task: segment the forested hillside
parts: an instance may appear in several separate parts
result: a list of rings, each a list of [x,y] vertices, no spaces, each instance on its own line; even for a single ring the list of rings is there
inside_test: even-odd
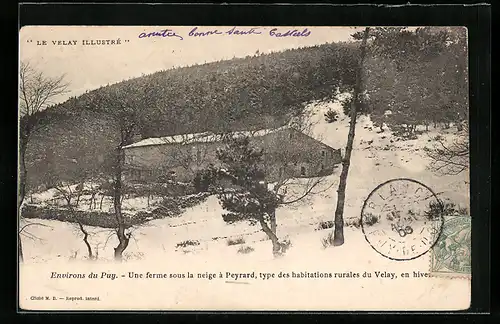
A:
[[[119,132],[120,124],[133,122],[136,126],[134,132],[143,138],[204,131],[219,131],[243,129],[254,129],[282,125],[291,117],[302,113],[306,103],[316,100],[332,99],[340,92],[351,90],[354,80],[354,67],[356,60],[356,44],[340,43],[288,50],[277,53],[265,54],[162,71],[99,88],[45,110],[43,119],[46,124],[30,141],[27,158],[29,188],[62,179],[107,172],[106,164],[110,155],[119,142]]]

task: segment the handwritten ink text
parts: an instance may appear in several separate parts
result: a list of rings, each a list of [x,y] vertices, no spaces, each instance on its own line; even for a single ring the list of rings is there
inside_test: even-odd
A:
[[[288,36],[295,37],[306,37],[310,35],[312,33],[306,27],[303,31],[298,31],[297,29],[289,30],[285,31],[287,32],[279,32],[277,28],[274,28],[269,31],[269,35],[275,37],[290,37]]]
[[[215,34],[221,34],[223,33],[217,30],[218,29],[202,32],[197,31],[198,29],[198,27],[194,27],[189,33],[189,34],[187,35],[196,37],[203,36],[207,36]]]
[[[226,30],[226,34],[233,35],[245,35],[256,34],[260,34],[262,33],[255,28],[251,28],[248,30],[236,29],[236,27],[234,27],[227,31]]]
[[[176,37],[180,39],[181,40],[183,40],[183,37],[180,35],[175,33],[175,31],[169,29],[165,29],[158,32],[154,32],[146,33],[144,32],[140,33],[138,37],[140,38],[159,37]]]

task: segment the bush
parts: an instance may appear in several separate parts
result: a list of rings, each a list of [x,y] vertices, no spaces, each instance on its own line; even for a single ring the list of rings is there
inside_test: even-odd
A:
[[[238,237],[240,238],[231,239],[233,238],[228,238],[227,241],[227,245],[230,246],[234,245],[243,244],[245,243],[245,241],[243,237]]]
[[[150,212],[151,216],[155,219],[159,219],[169,217],[174,217],[180,215],[184,209],[192,207],[197,205],[201,203],[207,199],[209,195],[208,193],[185,196],[173,197],[165,197],[159,204],[159,205]]]
[[[369,226],[371,226],[375,224],[379,221],[379,218],[377,216],[370,213],[367,213],[363,215],[363,224]]]
[[[334,236],[333,232],[329,232],[327,236],[323,238],[322,239],[321,241],[323,248],[328,248],[326,247],[334,246]]]
[[[344,115],[350,117],[350,111],[353,99],[351,95],[340,100],[339,102],[342,108]],[[369,110],[366,102],[367,101],[363,99],[361,95],[360,94],[359,100],[360,98],[360,102],[357,103],[357,109],[358,115],[365,114],[370,111]]]
[[[279,254],[282,255],[284,255],[287,251],[289,249],[292,247],[292,243],[290,239],[288,238],[284,238],[283,240],[279,242],[280,248]]]
[[[335,227],[333,221],[321,221],[318,225],[316,229],[317,230],[322,230]]]
[[[145,259],[144,258],[144,253],[142,252],[125,252],[123,256],[126,261],[139,260]]]
[[[468,215],[469,213],[466,207],[457,207],[456,204],[448,199],[441,202],[433,200],[429,203],[428,208],[424,213],[428,218],[430,220],[434,220],[442,216],[449,216],[458,214],[461,215]]]
[[[337,112],[333,110],[329,109],[324,115],[325,116],[325,120],[329,123],[332,123],[338,120],[338,112]]]
[[[359,218],[350,218],[352,219],[345,220],[344,225],[347,226],[355,226],[353,227],[358,228],[360,227],[360,223]]]
[[[195,176],[193,180],[193,185],[197,193],[201,192],[205,192],[209,191],[210,187],[214,182],[216,180],[217,176],[215,169],[209,168],[210,169],[198,171]]]
[[[389,126],[394,136],[402,140],[414,140],[418,138],[417,134],[418,135],[422,133],[421,131],[417,131],[412,127],[416,127],[414,126],[409,126],[393,124],[393,125]]]
[[[176,248],[182,247],[184,248],[188,246],[199,246],[200,244],[198,240],[186,240],[181,242],[176,245]]]
[[[246,254],[250,253],[254,251],[254,248],[253,248],[249,246],[241,246],[238,250],[237,252],[242,254]]]

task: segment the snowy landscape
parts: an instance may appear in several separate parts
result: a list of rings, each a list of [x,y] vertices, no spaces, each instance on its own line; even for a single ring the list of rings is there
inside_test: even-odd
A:
[[[246,34],[202,33],[202,27],[177,26],[178,33],[188,35],[199,28],[199,36],[158,47],[160,33],[137,27],[120,27],[125,41],[94,48],[58,47],[57,42],[47,42],[47,54],[23,41],[19,91],[19,215],[18,242],[20,305],[24,309],[121,310],[451,310],[468,308],[470,301],[470,242],[467,28],[457,27],[318,27],[285,33],[277,42],[265,43],[265,35],[275,35],[277,28],[256,27]],[[24,33],[61,39],[67,37],[65,28],[24,28]],[[81,38],[105,36],[111,28],[75,28]],[[442,232],[446,219],[460,216],[451,225]],[[95,52],[110,51],[95,60]],[[387,191],[375,192],[390,181]],[[248,42],[249,36],[262,41]],[[83,65],[89,73],[80,73]]]
[[[358,122],[346,197],[345,222],[350,226],[346,229],[347,243],[353,245],[367,245],[359,228],[354,225],[359,222],[362,205],[369,193],[379,184],[387,180],[400,177],[416,179],[428,185],[443,199],[449,199],[461,207],[468,208],[469,194],[467,173],[454,176],[436,175],[428,169],[429,159],[424,150],[438,133],[431,130],[421,135],[415,140],[399,140],[387,130],[382,133],[377,133],[368,117],[362,116]],[[125,254],[126,259],[141,259],[156,258],[164,254],[174,254],[176,258],[198,258],[209,261],[216,255],[223,256],[227,254],[241,255],[233,260],[238,264],[242,258],[253,260],[272,259],[265,234],[256,226],[251,226],[246,222],[226,224],[221,217],[223,211],[216,197],[210,196],[204,201],[183,211],[181,215],[151,221],[133,229],[131,244]],[[333,216],[339,172],[338,168],[334,174],[328,177],[323,186],[331,188],[294,204],[280,208],[277,212],[278,233],[282,236],[289,236],[293,245],[287,258],[293,258],[293,250],[310,249],[306,254],[317,253],[322,250],[321,240],[331,229],[318,230],[321,222],[333,221]],[[31,219],[25,219],[26,223],[38,223],[44,226],[31,226],[29,230],[35,239],[25,241],[25,259],[27,263],[86,258],[86,249],[76,225],[66,222]],[[311,104],[309,108],[313,116],[313,134],[332,147],[344,147],[349,124],[338,103],[320,103]],[[117,243],[111,229],[88,227],[90,243],[99,254],[99,260],[112,260],[113,248]],[[137,197],[123,201],[124,212],[148,210],[147,197]],[[58,190],[53,189],[32,196],[35,204],[49,203]],[[338,110],[340,117],[338,123],[328,124],[322,115],[330,109]],[[107,198],[103,209],[112,211],[112,202]],[[245,246],[256,250],[249,253],[237,253]],[[176,246],[187,241],[194,241],[196,245]],[[150,202],[151,207],[158,201],[159,197],[153,197]],[[230,240],[242,241],[238,244],[228,245]],[[81,202],[82,209],[87,209],[89,204]],[[449,128],[449,137],[453,136],[454,128]],[[90,198],[82,196],[82,202]],[[303,257],[303,253],[298,253],[299,258]]]

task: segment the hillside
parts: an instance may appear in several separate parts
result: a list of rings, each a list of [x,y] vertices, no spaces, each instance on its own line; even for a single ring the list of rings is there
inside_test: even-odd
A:
[[[388,131],[377,133],[368,117],[361,117],[356,128],[356,136],[346,192],[345,220],[347,225],[353,225],[359,218],[363,203],[370,192],[379,184],[389,179],[401,177],[412,178],[428,185],[443,199],[449,199],[460,207],[469,208],[468,172],[453,176],[437,176],[428,170],[429,160],[422,148],[429,145],[428,140],[438,133],[431,131],[421,135],[415,140],[399,140]],[[146,259],[174,254],[179,258],[185,250],[199,254],[202,259],[208,254],[221,256],[239,246],[226,246],[226,239],[243,237],[247,245],[259,247],[259,253],[251,253],[248,258],[271,259],[270,244],[257,226],[252,226],[245,222],[226,224],[221,217],[223,210],[215,196],[211,196],[199,204],[185,209],[180,216],[153,220],[134,230],[134,242],[125,253],[130,258],[141,254]],[[322,191],[294,204],[284,206],[277,210],[278,236],[289,236],[294,244],[291,253],[297,248],[296,242],[307,236],[313,236],[315,241],[307,243],[314,245],[313,249],[320,249],[321,245],[320,238],[314,232],[318,228],[319,222],[332,221],[337,197],[337,191],[340,169],[333,174],[326,177],[326,181],[318,191]],[[78,258],[83,258],[85,253],[81,235],[74,224],[50,220],[29,220],[43,223],[51,227],[33,227],[30,231],[35,235],[44,239],[44,244],[40,245],[35,241],[26,240],[26,257],[33,262],[56,258],[57,254],[65,260],[75,251],[79,251]],[[315,136],[321,138],[326,143],[343,148],[347,137],[349,122],[338,103],[319,102],[308,106],[316,122],[313,129]],[[110,237],[107,229],[87,226],[92,234],[90,240],[93,245],[100,245],[100,259],[106,260],[112,258],[112,248],[117,244],[115,235]],[[339,112],[340,118],[338,122],[330,124],[324,121],[323,113],[329,109],[333,109]],[[124,202],[126,208],[146,208],[137,198]],[[189,240],[199,241],[201,245],[176,248],[176,244]],[[61,247],[57,242],[63,238],[69,244]],[[106,247],[102,247],[103,242],[110,240]],[[351,228],[348,233],[361,229]],[[447,137],[454,136],[451,129]],[[293,186],[289,193],[294,196]]]
[[[29,145],[27,157],[28,175],[28,186],[32,188],[46,183],[47,176],[57,179],[82,171],[94,173],[106,170],[102,165],[117,144],[116,115],[133,105],[137,115],[137,134],[143,138],[195,132],[260,128],[281,125],[287,122],[291,116],[301,113],[306,103],[316,100],[332,99],[341,91],[350,89],[354,81],[355,44],[340,43],[322,45],[205,64],[162,71],[99,88],[47,109],[42,114],[48,126],[33,136]],[[102,105],[101,99],[111,94],[117,99]],[[114,104],[119,101],[123,105]]]
[[[115,233],[98,227],[87,227],[92,245],[99,253],[99,261],[87,262],[81,233],[73,223],[31,219],[46,226],[32,226],[29,231],[41,241],[24,239],[25,261],[21,270],[22,282],[27,286],[46,290],[41,282],[32,281],[36,273],[49,273],[56,268],[61,272],[101,271],[105,269],[119,273],[147,271],[153,273],[214,272],[302,272],[363,272],[367,270],[409,272],[417,270],[428,272],[429,254],[407,263],[380,257],[367,243],[360,228],[351,225],[345,228],[345,245],[323,249],[321,241],[332,229],[317,230],[320,222],[333,220],[340,169],[328,177],[326,185],[333,184],[331,188],[304,201],[277,209],[278,236],[291,238],[293,246],[282,259],[273,259],[270,243],[257,226],[251,226],[246,222],[227,224],[220,217],[223,210],[214,195],[196,206],[188,208],[178,217],[153,220],[133,231],[133,239],[125,254],[126,262],[117,266],[112,263],[113,248],[117,243]],[[451,296],[464,294],[470,289],[468,280],[452,280],[446,285],[441,284],[434,278],[414,278],[402,280],[336,279],[327,280],[311,279],[240,280],[251,284],[210,286],[218,281],[205,279],[160,281],[156,280],[128,280],[123,287],[123,279],[99,281],[110,293],[105,297],[109,300],[127,300],[121,304],[130,309],[157,307],[183,309],[196,302],[197,308],[266,309],[271,305],[288,309],[307,308],[324,310],[333,307],[344,310],[356,307],[371,310],[390,306],[400,310],[416,309],[415,301],[430,289],[435,289],[438,300],[430,298],[417,305],[419,309],[448,309],[468,306],[467,300],[458,306]],[[440,193],[441,198],[448,198],[464,207],[468,207],[468,174],[438,177],[426,169],[429,161],[422,149],[436,133],[433,129],[414,140],[399,140],[388,131],[377,133],[369,118],[362,116],[356,128],[355,150],[352,157],[346,193],[345,219],[347,226],[359,219],[363,201],[376,185],[391,178],[408,177],[421,181]],[[318,102],[308,106],[316,122],[313,130],[316,136],[332,146],[344,147],[347,136],[349,122],[338,103]],[[92,295],[94,286],[73,281],[67,293]],[[135,290],[150,287],[152,292],[160,286],[162,293],[147,299],[147,303],[135,298]],[[339,121],[330,124],[325,122],[323,114],[330,108],[339,112]],[[395,292],[382,299],[370,292],[388,288]],[[313,284],[317,298],[301,298],[310,288]],[[234,298],[234,290],[243,290],[248,298],[240,300]],[[101,307],[97,304],[81,303],[79,307]],[[364,294],[368,297],[360,300],[359,296]],[[453,130],[444,136],[453,136]]]

